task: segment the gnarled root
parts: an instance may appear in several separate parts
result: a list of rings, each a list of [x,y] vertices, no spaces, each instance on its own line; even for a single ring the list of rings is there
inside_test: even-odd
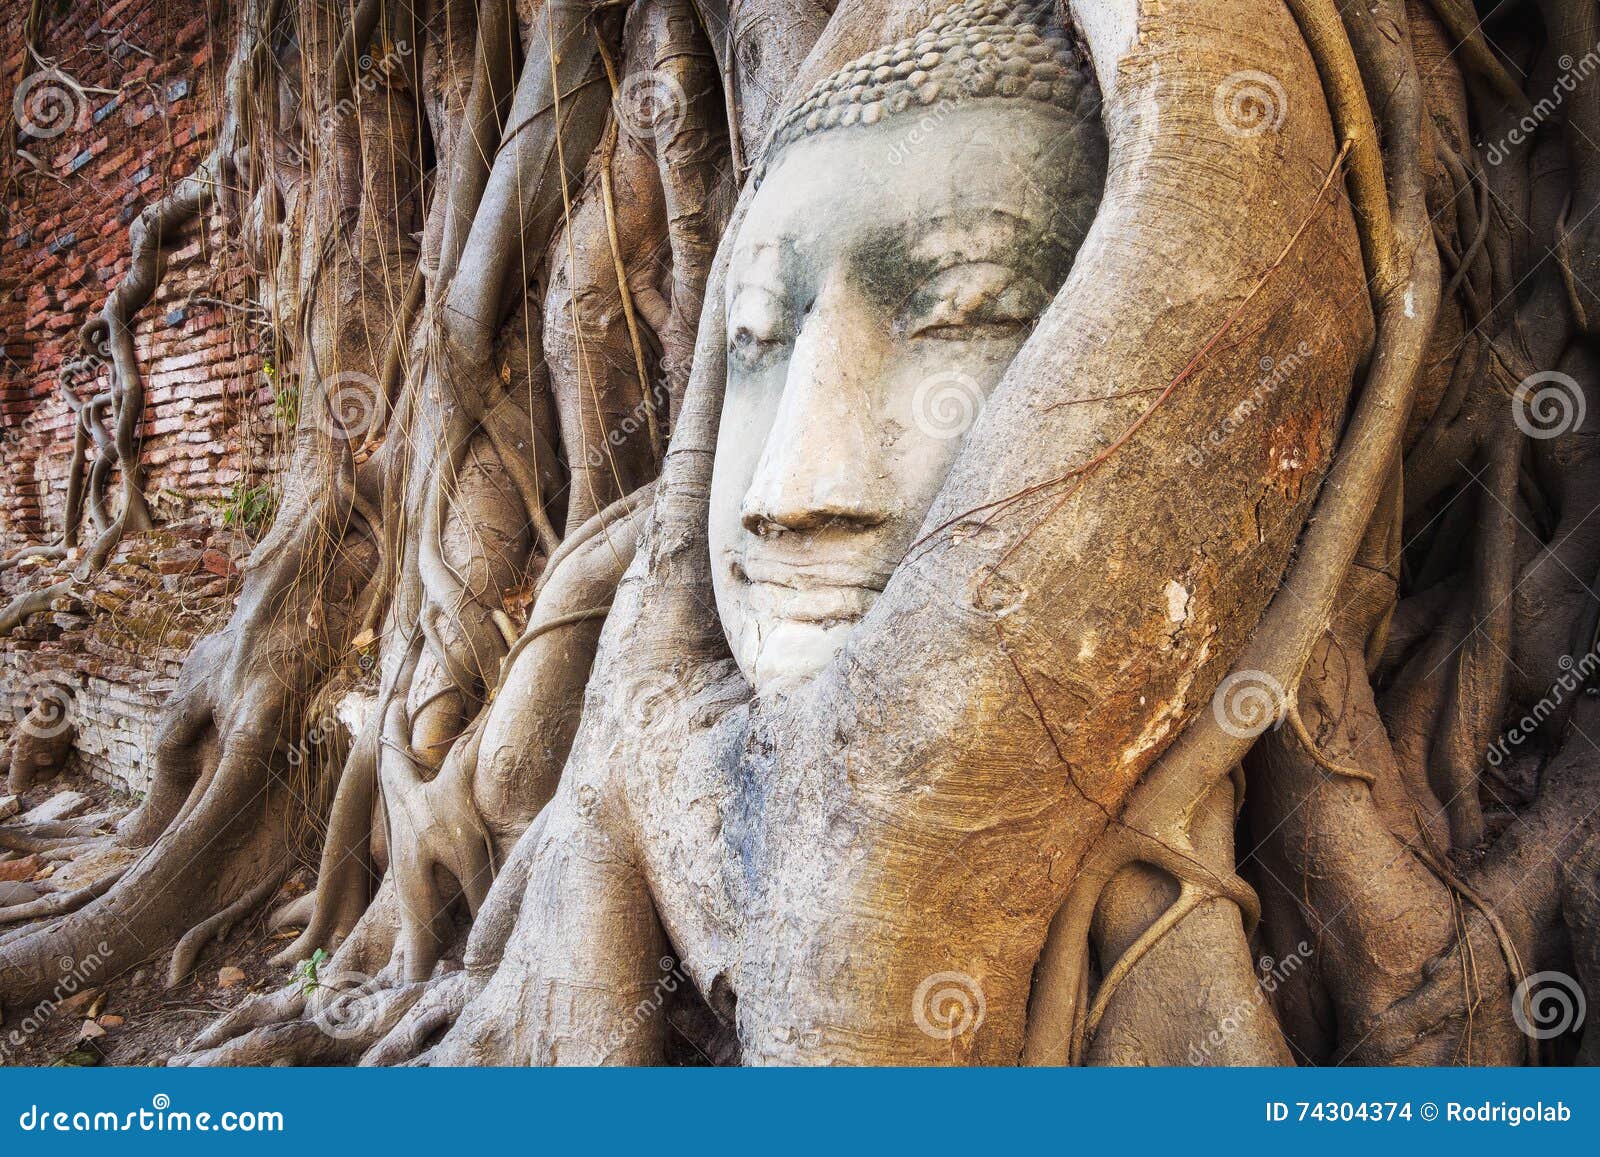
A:
[[[1109,882],[1095,915],[1091,934],[1104,978],[1088,1012],[1083,1060],[1090,1064],[1178,1065],[1185,1064],[1280,1065],[1293,1061],[1263,986],[1276,984],[1279,963],[1263,961],[1259,976],[1239,904],[1189,879],[1176,885],[1166,872],[1138,863],[1122,870]],[[1233,830],[1238,782],[1223,779],[1193,821],[1191,839],[1196,856],[1230,874],[1234,860]]]
[[[448,973],[421,986],[422,991],[389,1030],[360,1057],[361,1066],[392,1066],[410,1062],[426,1051],[457,1019],[462,1011],[482,987],[485,977],[463,970]]]
[[[605,147],[595,153],[587,185],[574,204],[571,222],[551,245],[544,319],[544,344],[564,443],[571,448],[567,530],[575,530],[596,512],[645,483],[657,470],[659,447],[651,443],[666,401],[654,396],[655,357],[647,357],[640,325],[645,315],[634,313],[630,302],[642,295],[660,297],[659,284],[665,264],[666,221],[663,197],[652,154],[631,137],[611,129]],[[610,216],[614,208],[616,232],[631,239],[630,250],[619,258],[612,250]]]

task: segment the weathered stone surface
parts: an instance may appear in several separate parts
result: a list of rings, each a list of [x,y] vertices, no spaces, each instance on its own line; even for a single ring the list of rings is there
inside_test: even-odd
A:
[[[160,575],[185,575],[194,573],[202,567],[203,553],[189,546],[177,546],[165,552],[156,560],[155,568]]]
[[[215,575],[225,577],[235,573],[236,569],[231,559],[227,554],[215,549],[208,549],[202,553],[201,563],[205,570]]]
[[[73,716],[74,738],[66,768],[136,792],[147,789],[148,758],[159,713],[194,640],[219,628],[231,608],[240,579],[237,573],[222,578],[198,563],[204,551],[211,548],[229,560],[245,545],[231,533],[212,526],[207,519],[191,519],[126,539],[104,575],[103,597],[88,603],[69,596],[57,603],[74,611],[34,620],[0,643],[0,687],[25,687],[42,674],[75,687]],[[69,578],[73,563],[64,559],[42,573],[20,578],[12,571],[0,572],[0,598],[8,597],[21,587]],[[24,699],[0,694],[0,739],[4,739],[27,705]],[[164,562],[165,566],[185,573],[162,574]]]

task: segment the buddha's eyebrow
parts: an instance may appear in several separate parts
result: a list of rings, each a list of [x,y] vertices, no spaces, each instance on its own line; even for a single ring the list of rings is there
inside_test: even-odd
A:
[[[872,231],[853,248],[849,256],[850,277],[863,291],[883,302],[892,303],[902,300],[928,277],[937,271],[942,255],[916,253],[926,226],[919,224],[887,226]]]
[[[851,253],[851,274],[862,289],[890,306],[898,306],[910,297],[928,278],[951,266],[977,261],[991,261],[1011,265],[1024,272],[1067,267],[1075,247],[1051,226],[999,207],[989,207],[981,212],[929,222],[920,221],[886,226],[871,233]]]

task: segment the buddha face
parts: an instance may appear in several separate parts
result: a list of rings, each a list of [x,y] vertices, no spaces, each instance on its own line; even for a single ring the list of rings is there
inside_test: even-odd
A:
[[[710,497],[709,539],[718,609],[737,662],[758,693],[787,689],[822,670],[867,612],[914,541],[976,415],[1064,280],[1096,207],[1104,173],[1104,140],[1050,105],[993,99],[944,108],[913,149],[903,145],[919,122],[906,118],[825,131],[788,145],[758,191],[735,240],[727,282],[728,374]]]

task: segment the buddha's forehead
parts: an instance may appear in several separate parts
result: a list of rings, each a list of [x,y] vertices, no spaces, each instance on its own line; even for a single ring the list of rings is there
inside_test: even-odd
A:
[[[1070,139],[1071,121],[1051,108],[1018,102],[976,102],[951,111],[926,133],[917,123],[888,122],[833,131],[794,142],[767,175],[738,234],[733,257],[735,268],[767,264],[783,252],[805,257],[874,241],[900,248],[909,259],[973,242],[1042,241],[1059,226],[1063,208],[1075,202],[1076,186],[1092,176],[1093,164],[1079,162],[1060,143]],[[913,139],[906,156],[897,151]]]

